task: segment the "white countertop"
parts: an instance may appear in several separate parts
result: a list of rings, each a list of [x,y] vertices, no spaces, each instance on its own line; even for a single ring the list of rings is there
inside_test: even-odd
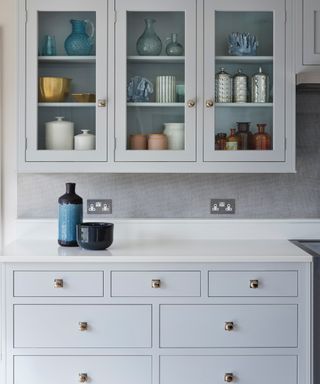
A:
[[[99,262],[312,262],[312,256],[293,244],[286,240],[171,240],[144,239],[136,240],[132,239],[128,240],[117,239],[109,249],[104,251],[89,251],[78,248],[60,247],[56,240],[18,240],[8,245],[3,251],[0,257],[0,262],[72,262],[94,263]]]

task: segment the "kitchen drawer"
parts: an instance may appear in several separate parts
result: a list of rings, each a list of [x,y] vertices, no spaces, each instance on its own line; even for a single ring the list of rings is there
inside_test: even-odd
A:
[[[297,347],[297,305],[160,305],[160,347],[165,348],[190,348],[241,347]],[[225,327],[231,327],[233,322],[233,330],[226,330]]]
[[[151,356],[16,356],[14,359],[14,384],[66,384],[79,383],[82,374],[84,378],[87,373],[87,382],[99,384],[105,383],[116,384],[151,384]]]
[[[149,296],[196,297],[200,296],[200,284],[201,276],[199,271],[113,271],[111,274],[111,294],[116,297],[119,296],[130,297]]]
[[[235,296],[248,296],[259,297],[263,296],[276,297],[284,297],[297,296],[298,284],[298,276],[297,271],[209,271],[209,296]]]
[[[208,384],[223,383],[227,382],[227,375],[232,378],[232,382],[247,384],[292,384],[297,383],[297,356],[160,356],[160,384]]]
[[[100,297],[104,296],[103,289],[104,284],[103,280],[103,271],[63,271],[60,270],[56,271],[14,271],[14,296],[19,297],[91,297]]]
[[[151,347],[151,305],[14,305],[14,347],[44,348],[48,347],[59,348],[79,348],[84,347],[101,348],[118,347],[128,348]],[[79,323],[83,323],[81,328]]]

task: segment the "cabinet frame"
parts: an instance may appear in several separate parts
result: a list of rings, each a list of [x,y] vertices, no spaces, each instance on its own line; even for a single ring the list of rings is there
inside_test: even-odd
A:
[[[17,0],[19,7],[18,21],[19,29],[19,45],[18,82],[19,86],[18,97],[18,171],[22,173],[54,173],[58,172],[89,173],[291,173],[295,172],[295,67],[294,63],[296,53],[294,43],[295,28],[294,7],[296,0],[287,0],[286,5],[286,31],[285,58],[286,62],[285,85],[285,104],[283,108],[285,112],[284,157],[283,161],[266,159],[262,161],[250,161],[242,162],[237,159],[218,161],[204,161],[204,106],[205,102],[204,85],[206,81],[203,69],[203,56],[204,52],[203,41],[205,32],[204,27],[204,0],[196,0],[196,12],[197,24],[196,39],[197,43],[196,48],[197,53],[196,76],[197,99],[196,112],[195,161],[176,161],[160,162],[155,160],[147,161],[115,161],[115,155],[116,141],[115,128],[117,104],[115,78],[116,64],[114,59],[115,47],[115,30],[118,19],[115,0],[100,0],[108,2],[108,20],[109,26],[106,44],[108,48],[108,82],[107,89],[108,129],[104,144],[108,155],[105,161],[38,161],[29,162],[26,158],[26,98],[25,94],[26,90],[25,81],[26,77],[25,62],[26,49],[25,44],[25,20],[26,16],[25,5],[25,0]]]

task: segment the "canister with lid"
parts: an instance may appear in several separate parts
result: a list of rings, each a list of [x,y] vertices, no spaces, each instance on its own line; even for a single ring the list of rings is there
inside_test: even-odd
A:
[[[88,133],[91,131],[89,130],[81,130],[82,133],[75,136],[74,138],[74,142],[75,150],[94,150],[95,148],[95,135]]]
[[[237,74],[233,77],[233,101],[237,103],[243,103],[248,101],[248,76],[243,73],[241,69],[239,69]]]
[[[45,123],[45,133],[46,131],[45,140],[45,146],[47,150],[73,150],[74,146],[74,123],[72,122],[62,120],[65,118],[60,116],[54,121]]]
[[[269,77],[267,74],[263,73],[262,69],[260,66],[259,71],[259,72],[252,76],[251,83],[251,94],[252,100],[250,100],[254,103],[267,103],[269,100]]]
[[[217,73],[215,77],[215,101],[218,103],[228,103],[232,102],[232,85],[233,87],[232,80],[232,76],[225,71],[224,68],[221,68],[220,72]]]

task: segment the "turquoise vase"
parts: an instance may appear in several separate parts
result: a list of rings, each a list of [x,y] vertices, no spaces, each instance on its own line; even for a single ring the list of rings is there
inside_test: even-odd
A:
[[[172,33],[170,38],[169,38],[165,40],[169,42],[168,43],[166,47],[166,54],[169,56],[182,56],[184,52],[184,48],[183,47],[177,40],[177,33]]]
[[[88,20],[70,20],[72,27],[72,32],[65,41],[64,46],[66,51],[68,55],[73,56],[83,56],[90,55],[93,47],[94,41],[94,26],[92,22]],[[86,33],[86,29],[87,25],[91,25],[91,32],[90,36]]]
[[[160,55],[162,48],[162,44],[161,40],[157,35],[154,30],[154,26],[155,20],[146,18],[145,21],[146,26],[143,34],[139,38],[136,45],[137,53],[142,56],[156,56]]]

